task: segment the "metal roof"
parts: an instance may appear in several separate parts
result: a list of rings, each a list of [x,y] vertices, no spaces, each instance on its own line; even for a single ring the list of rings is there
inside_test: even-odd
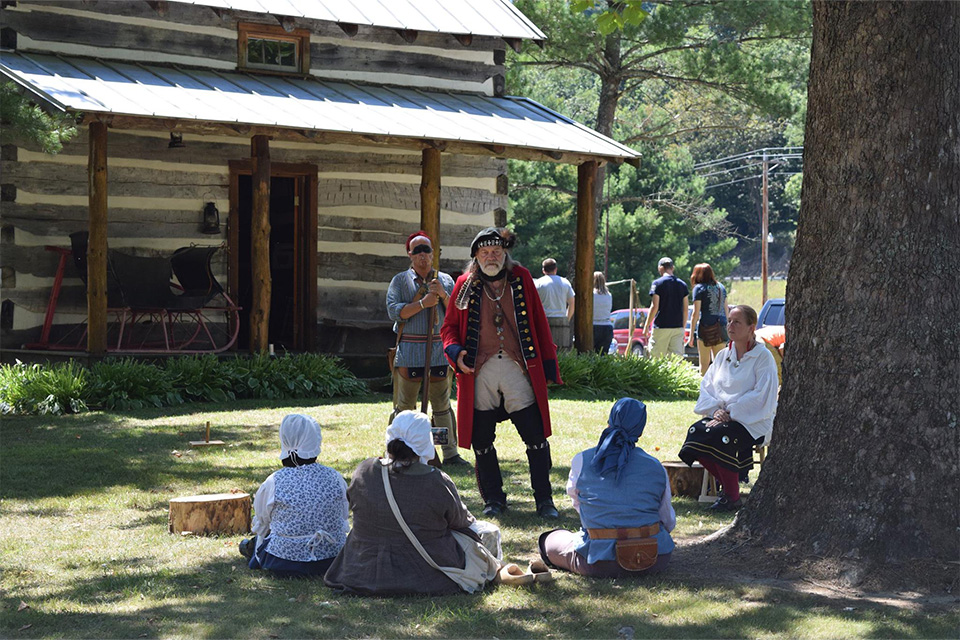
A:
[[[480,95],[367,85],[302,78],[161,66],[49,55],[0,53],[0,71],[51,105],[64,111],[283,128],[364,135],[471,143],[625,160],[639,159],[639,153],[525,97],[489,97]]]
[[[508,0],[172,0],[184,3],[215,8],[372,26],[418,31],[539,40],[545,40],[546,36]]]

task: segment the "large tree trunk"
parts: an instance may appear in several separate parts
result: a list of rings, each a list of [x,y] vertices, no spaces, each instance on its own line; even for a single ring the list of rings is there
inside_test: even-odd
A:
[[[736,527],[769,546],[785,544],[809,555],[838,559],[848,581],[855,584],[881,563],[901,563],[920,558],[955,562],[960,555],[960,474],[958,470],[960,401],[960,149],[960,2],[830,2],[814,2],[814,27],[805,146],[802,208],[787,294],[787,347],[782,388],[770,455]]]

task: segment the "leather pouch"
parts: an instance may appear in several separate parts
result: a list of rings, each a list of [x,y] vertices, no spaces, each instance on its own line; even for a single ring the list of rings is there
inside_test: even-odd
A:
[[[653,537],[635,539],[617,540],[616,545],[616,556],[618,564],[624,569],[630,571],[643,571],[649,569],[658,561],[658,547],[657,538]]]

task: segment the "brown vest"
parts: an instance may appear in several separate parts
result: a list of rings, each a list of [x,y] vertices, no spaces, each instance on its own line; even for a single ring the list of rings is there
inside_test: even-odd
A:
[[[521,352],[514,305],[513,294],[505,278],[503,282],[505,288],[502,297],[496,302],[490,299],[491,290],[488,284],[484,283],[484,290],[481,294],[479,344],[475,368],[477,372],[486,361],[499,355],[510,358],[525,368],[525,363]],[[499,333],[494,319],[499,304],[503,318]]]

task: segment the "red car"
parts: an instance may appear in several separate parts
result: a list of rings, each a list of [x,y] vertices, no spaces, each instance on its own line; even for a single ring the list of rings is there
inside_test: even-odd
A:
[[[617,353],[623,355],[626,349],[629,337],[629,309],[620,309],[612,312],[610,317],[613,322],[614,338],[617,344]],[[643,326],[650,308],[634,308],[635,319],[634,342],[632,348],[632,354],[642,357],[646,346],[646,339],[643,335]]]

